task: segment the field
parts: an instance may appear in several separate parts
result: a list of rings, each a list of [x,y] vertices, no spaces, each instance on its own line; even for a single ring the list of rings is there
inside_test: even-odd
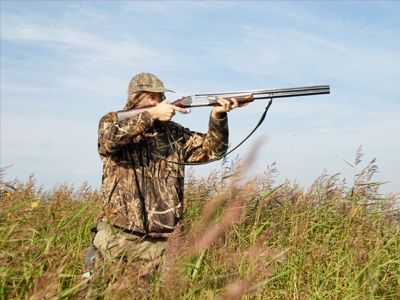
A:
[[[394,203],[400,199],[396,194],[382,196],[379,192],[380,183],[372,180],[377,168],[374,161],[363,166],[359,152],[353,165],[356,175],[351,185],[340,179],[340,175],[323,174],[306,190],[290,181],[276,182],[277,171],[271,165],[261,177],[244,179],[240,164],[224,164],[221,170],[215,171],[206,178],[196,178],[189,169],[186,180],[184,230],[182,234],[174,234],[166,251],[162,267],[145,279],[137,275],[146,272],[144,264],[129,258],[112,263],[98,263],[91,281],[81,279],[84,256],[93,236],[90,229],[94,226],[101,207],[100,193],[85,185],[78,188],[62,185],[43,191],[33,177],[28,182],[14,182],[17,191],[2,191],[0,205],[0,299],[242,299],[400,299],[400,212]]]

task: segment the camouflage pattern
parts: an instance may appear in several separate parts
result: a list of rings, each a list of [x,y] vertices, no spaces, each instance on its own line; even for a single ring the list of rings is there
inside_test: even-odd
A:
[[[99,221],[108,223],[132,233],[138,233],[153,237],[168,237],[181,219],[183,214],[184,172],[184,166],[172,162],[203,162],[224,155],[228,147],[228,126],[226,113],[222,114],[222,119],[214,119],[210,117],[208,134],[202,134],[194,132],[172,121],[165,122],[153,121],[149,112],[145,111],[130,118],[118,122],[116,112],[111,112],[107,114],[99,121],[98,150],[103,163],[102,189],[104,200],[103,211]],[[139,193],[143,194],[144,203],[142,203]]]
[[[132,78],[129,84],[128,89],[128,98],[135,93],[147,91],[145,92],[155,92],[160,93],[169,92],[173,92],[173,91],[165,88],[163,83],[158,77],[153,74],[149,73],[140,73]]]

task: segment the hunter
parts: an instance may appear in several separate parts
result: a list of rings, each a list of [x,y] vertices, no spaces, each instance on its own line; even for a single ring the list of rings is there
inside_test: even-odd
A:
[[[239,106],[235,98],[229,100],[222,98],[218,99],[220,106],[214,106],[211,112],[207,134],[198,133],[185,128],[171,120],[176,112],[186,112],[185,109],[175,106],[165,99],[165,92],[174,92],[165,88],[163,82],[152,73],[140,73],[131,79],[128,89],[128,98],[124,110],[144,108],[148,108],[130,118],[119,121],[116,112],[110,112],[101,118],[98,131],[98,151],[103,163],[102,190],[103,196],[103,209],[97,225],[97,231],[93,241],[94,247],[89,251],[86,263],[89,267],[93,251],[97,251],[105,259],[113,259],[127,252],[139,259],[145,260],[157,265],[164,250],[168,238],[183,217],[184,179],[184,162],[203,162],[223,156],[228,149],[228,127],[227,112]]]

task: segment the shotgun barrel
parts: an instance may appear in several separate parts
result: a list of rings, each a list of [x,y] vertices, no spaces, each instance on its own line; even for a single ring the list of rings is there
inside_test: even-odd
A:
[[[194,96],[201,96],[220,97],[234,95],[247,95],[252,94],[254,99],[266,99],[275,98],[290,97],[311,95],[328,94],[330,93],[330,85],[319,85],[317,86],[311,86],[290,88],[257,90],[251,90],[236,92],[215,93],[207,94],[198,94]]]
[[[219,105],[217,99],[221,97],[226,98],[236,98],[239,103],[247,103],[256,100],[290,97],[308,96],[313,95],[330,94],[330,85],[320,85],[318,86],[313,86],[301,87],[278,89],[269,89],[253,90],[233,92],[202,94],[198,94],[181,98],[171,104],[184,108]]]

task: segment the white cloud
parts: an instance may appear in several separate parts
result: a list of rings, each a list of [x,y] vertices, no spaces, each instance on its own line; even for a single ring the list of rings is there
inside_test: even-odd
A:
[[[265,30],[252,27],[234,47],[221,44],[215,45],[213,51],[215,56],[223,60],[224,64],[229,66],[233,72],[250,74],[254,77],[270,79],[277,81],[289,81],[306,83],[313,79],[318,78],[362,86],[369,85],[365,88],[394,91],[396,79],[400,77],[400,64],[397,53],[399,49],[388,49],[375,45],[367,49],[353,45],[351,41],[344,42],[334,41],[334,37],[324,37],[314,33],[306,33],[294,30]]]
[[[2,16],[6,21],[2,27],[2,40],[12,40],[20,42],[35,42],[46,43],[45,46],[50,48],[53,47],[61,54],[78,58],[80,62],[88,66],[92,65],[123,64],[129,64],[159,56],[158,51],[144,45],[136,43],[133,39],[123,40],[112,40],[102,37],[99,32],[91,33],[87,31],[83,31],[78,28],[71,28],[68,24],[64,24],[65,20],[55,24],[55,26],[43,25],[43,21],[31,20],[25,20],[19,16],[3,13]]]

